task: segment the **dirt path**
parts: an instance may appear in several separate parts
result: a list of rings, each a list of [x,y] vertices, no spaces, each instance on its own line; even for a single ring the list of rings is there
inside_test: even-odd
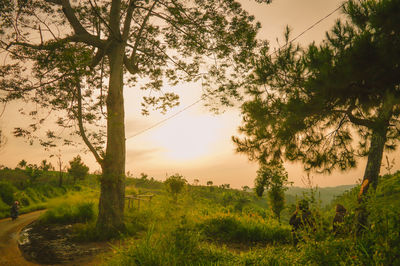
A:
[[[25,265],[38,265],[33,263],[26,261],[19,250],[17,241],[18,235],[22,228],[29,224],[38,218],[44,211],[43,210],[21,215],[14,222],[9,218],[4,219],[0,220],[0,265],[16,266]]]

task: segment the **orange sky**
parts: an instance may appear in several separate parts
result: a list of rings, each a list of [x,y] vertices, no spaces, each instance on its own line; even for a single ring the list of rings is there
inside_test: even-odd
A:
[[[144,117],[140,115],[140,93],[137,89],[125,88],[125,96],[127,149],[126,170],[131,172],[137,177],[142,171],[159,180],[164,180],[166,176],[176,173],[180,173],[185,176],[190,183],[195,179],[199,179],[201,185],[210,180],[217,185],[228,182],[232,187],[239,188],[245,185],[252,186],[257,168],[256,164],[248,162],[244,155],[235,154],[231,136],[237,134],[237,128],[241,122],[240,113],[237,108],[230,109],[221,115],[210,114],[206,108],[199,104],[183,112],[164,123],[135,137],[129,137],[153,125],[159,121],[172,115],[197,100],[201,97],[201,84],[183,84],[173,89],[181,96],[181,105],[164,115],[152,112],[150,116]],[[284,27],[288,24],[293,30],[293,36],[295,36],[332,11],[341,4],[342,0],[276,0],[270,5],[257,4],[253,1],[242,0],[243,7],[256,17],[263,27],[258,37],[269,40],[272,46],[276,46],[276,38],[281,37]],[[37,145],[30,146],[22,140],[9,136],[7,145],[0,150],[0,163],[13,168],[22,158],[31,163],[37,163],[46,158],[55,164],[55,159],[49,159],[49,153]],[[365,163],[361,161],[357,169],[344,173],[335,172],[330,176],[314,175],[314,185],[325,186],[333,186],[345,184],[352,184],[362,177]],[[306,44],[312,41],[318,42],[324,37],[325,31],[329,29],[341,13],[337,12],[298,39],[299,42]],[[13,127],[18,125],[24,118],[17,114],[18,107],[23,103],[9,104],[0,120],[0,125],[6,133],[11,131]],[[79,152],[92,171],[99,169],[90,153],[84,154],[78,149],[71,148],[67,149],[62,148],[65,163]],[[289,180],[299,187],[303,185],[301,179],[305,176],[300,165],[286,164],[289,175]],[[388,156],[393,159],[394,154]]]

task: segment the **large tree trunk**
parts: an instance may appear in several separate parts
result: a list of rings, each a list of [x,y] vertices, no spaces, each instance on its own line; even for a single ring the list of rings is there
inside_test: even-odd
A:
[[[385,94],[383,104],[379,112],[378,118],[375,122],[375,127],[372,131],[372,134],[370,142],[370,146],[366,168],[358,197],[358,203],[359,203],[357,215],[357,232],[359,233],[367,228],[367,223],[368,213],[366,209],[366,195],[371,185],[375,190],[377,186],[383,155],[384,149],[387,138],[386,136],[389,128],[389,122],[393,112],[393,108],[396,99],[388,90]]]
[[[386,140],[386,130],[383,135],[377,132],[373,132],[372,134],[369,153],[366,167],[360,191],[358,197],[358,201],[361,202],[368,190],[371,185],[376,188],[380,171],[383,154],[384,147]]]
[[[124,216],[125,180],[125,156],[126,152],[125,147],[124,110],[123,87],[123,67],[124,45],[117,41],[111,45],[108,55],[110,63],[110,72],[109,89],[106,102],[107,106],[107,141],[106,152],[102,166],[103,171],[101,181],[101,193],[99,203],[99,214],[97,222],[97,227],[103,234],[112,235],[124,229],[124,224],[123,220]]]
[[[367,213],[365,199],[370,186],[371,186],[375,189],[378,183],[378,179],[380,171],[384,148],[386,140],[386,130],[384,135],[374,132],[372,134],[370,148],[368,156],[368,159],[362,183],[358,197],[358,202],[359,204],[357,212],[357,233],[359,234],[364,231],[367,227],[368,211]]]

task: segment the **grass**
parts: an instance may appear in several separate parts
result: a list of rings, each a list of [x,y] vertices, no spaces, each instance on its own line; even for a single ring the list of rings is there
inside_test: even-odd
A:
[[[259,216],[254,216],[239,214],[233,214],[230,213],[226,214],[219,214],[204,218],[202,220],[199,224],[199,227],[203,233],[205,235],[209,238],[229,243],[229,242],[244,243],[261,243],[265,244],[270,243],[289,243],[291,240],[290,227],[282,225],[277,221],[272,219],[265,219]]]
[[[356,238],[350,232],[354,223],[357,192],[357,187],[337,198],[328,208],[322,209],[319,204],[312,204],[311,208],[317,225],[300,233],[301,239],[295,248],[291,243],[291,228],[287,222],[292,211],[289,207],[283,214],[281,223],[274,219],[264,199],[255,198],[247,192],[211,187],[189,186],[177,198],[175,203],[158,181],[134,181],[127,189],[127,194],[136,195],[148,192],[155,195],[151,202],[142,201],[138,210],[136,201],[133,208],[125,208],[125,218],[126,230],[119,235],[122,245],[114,249],[115,254],[104,263],[111,265],[400,265],[400,240],[399,236],[400,226],[400,213],[398,207],[400,203],[400,172],[394,175],[382,177],[376,193],[370,193],[368,199],[369,227],[363,235]],[[96,221],[98,192],[85,185],[80,185],[55,198],[49,199],[52,195],[50,189],[46,194],[35,188],[23,191],[30,201],[28,206],[39,206],[44,199],[48,210],[41,218],[42,223],[75,223],[73,227],[76,240],[81,241],[105,240],[106,236],[96,230]],[[341,203],[346,207],[349,213],[343,224],[348,234],[334,237],[331,231],[331,223],[334,212],[333,207],[335,203]],[[0,209],[8,205],[0,200]]]
[[[67,203],[67,202],[60,205],[55,208],[52,208],[48,210],[40,217],[39,222],[45,224],[60,224],[81,223],[86,223],[92,221],[95,217],[94,206],[94,202],[82,202],[75,204]]]

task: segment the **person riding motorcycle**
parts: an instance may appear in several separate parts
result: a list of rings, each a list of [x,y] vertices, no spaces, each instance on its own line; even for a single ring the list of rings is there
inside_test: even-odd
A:
[[[15,201],[12,206],[11,209],[11,216],[12,220],[14,220],[18,217],[19,211],[19,202],[17,201]]]

